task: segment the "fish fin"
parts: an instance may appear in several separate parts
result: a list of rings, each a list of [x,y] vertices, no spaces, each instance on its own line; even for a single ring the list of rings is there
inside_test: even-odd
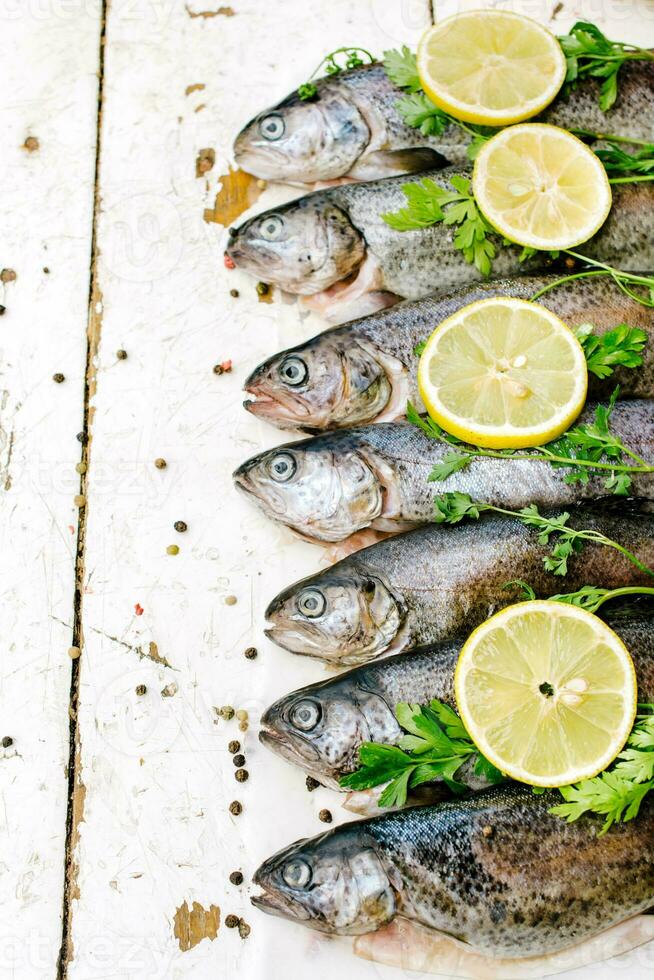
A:
[[[449,164],[446,158],[440,153],[433,149],[426,147],[417,147],[394,150],[378,150],[362,156],[349,171],[349,176],[359,181],[369,181],[394,176],[444,168]]]
[[[337,324],[348,320],[366,316],[399,302],[400,297],[383,289],[383,276],[378,261],[369,253],[360,266],[356,275],[348,280],[338,282],[328,289],[300,299],[300,305],[306,309],[313,311],[324,317],[330,323]]]
[[[343,808],[349,812],[368,817],[377,816],[396,807],[380,808],[378,804],[379,798],[387,783],[367,790],[353,791],[348,793],[343,803]],[[417,806],[424,806],[436,804],[452,798],[452,793],[443,782],[426,784],[409,793],[406,805]]]
[[[362,549],[377,543],[391,536],[388,532],[377,530],[370,528],[366,528],[354,533],[344,540],[331,544],[325,548],[323,555],[326,562],[330,565]]]
[[[354,953],[363,959],[420,973],[444,975],[472,980],[529,980],[557,974],[621,956],[654,939],[654,916],[640,915],[608,929],[601,934],[569,948],[550,954],[523,959],[497,958],[477,952],[461,941],[401,917],[397,917],[387,926],[378,931],[358,937],[354,942]]]

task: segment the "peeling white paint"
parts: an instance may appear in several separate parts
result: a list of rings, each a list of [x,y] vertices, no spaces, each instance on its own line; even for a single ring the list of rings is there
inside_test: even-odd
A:
[[[74,469],[81,453],[76,434],[82,427],[97,105],[97,77],[100,18],[91,8],[74,18],[62,18],[44,7],[39,17],[26,8],[16,17],[5,3],[0,6],[0,63],[2,67],[0,194],[0,268],[14,269],[17,279],[0,285],[0,303],[7,308],[0,320],[0,577],[0,737],[13,737],[13,745],[0,752],[0,977],[33,980],[54,977],[61,937],[67,792],[71,628],[73,608],[77,513],[72,501],[80,481]],[[51,379],[56,371],[66,375],[61,385]]]
[[[261,859],[297,837],[321,832],[317,811],[329,806],[338,822],[351,818],[327,789],[307,794],[303,776],[269,754],[256,741],[256,720],[263,707],[287,691],[325,675],[321,666],[283,652],[262,638],[263,609],[278,587],[318,568],[325,554],[270,525],[234,493],[229,473],[245,456],[288,438],[242,411],[241,383],[262,358],[321,329],[317,316],[300,319],[295,305],[259,304],[252,280],[222,267],[223,230],[202,220],[229,166],[231,139],[246,119],[308,77],[325,52],[347,43],[377,51],[416,39],[429,19],[429,0],[231,0],[234,16],[191,17],[183,0],[112,2],[107,23],[98,238],[99,264],[92,313],[102,320],[89,468],[79,719],[85,804],[76,854],[78,898],[73,901],[71,980],[203,980],[238,976],[255,980],[274,978],[329,980],[342,971],[352,980],[390,980],[404,974],[353,958],[350,940],[331,940],[255,911],[248,902],[248,878]],[[15,268],[18,279],[0,287],[0,302],[8,308],[0,323],[0,592],[4,616],[0,664],[1,732],[16,739],[0,756],[0,978],[52,978],[60,939],[65,827],[70,625],[73,617],[78,433],[82,425],[95,136],[99,3],[0,5],[0,56],[4,77],[1,266]],[[595,20],[613,36],[654,46],[654,8],[648,0],[519,0],[507,5],[564,29],[576,18]],[[193,903],[222,910],[218,935],[182,952],[173,932],[176,909]],[[651,974],[652,944],[620,960],[619,967],[638,980]],[[243,743],[250,780],[237,784],[226,743],[236,737]],[[252,724],[245,735],[214,711],[225,703],[248,710]],[[247,941],[223,925],[227,914],[243,915],[253,929]],[[291,188],[268,187],[255,210],[297,195]],[[216,164],[199,180],[194,173],[197,153],[213,147]],[[614,978],[618,964],[574,972],[578,980]],[[479,3],[442,0],[439,17]],[[194,0],[191,12],[216,12],[221,4]],[[216,377],[211,366],[231,358],[233,372]],[[238,888],[227,879],[238,868],[247,880]],[[227,807],[236,798],[245,808],[236,818]],[[254,662],[242,656],[251,644],[261,651]],[[29,135],[40,140],[32,153],[22,146]],[[189,524],[185,535],[172,530],[180,518]],[[62,386],[50,381],[55,370],[67,375]]]

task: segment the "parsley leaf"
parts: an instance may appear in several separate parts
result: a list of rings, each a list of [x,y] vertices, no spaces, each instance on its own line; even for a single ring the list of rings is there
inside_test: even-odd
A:
[[[409,126],[420,130],[424,136],[440,136],[451,123],[451,117],[435,106],[423,92],[415,92],[405,96],[396,102],[395,106],[404,122]]]
[[[634,554],[621,545],[595,529],[576,529],[569,526],[570,513],[566,512],[547,517],[540,514],[536,505],[531,504],[517,511],[495,506],[489,503],[474,501],[468,494],[454,491],[437,496],[434,501],[434,519],[436,523],[456,524],[465,518],[478,519],[483,512],[490,511],[517,518],[526,527],[537,530],[539,544],[550,547],[550,554],[543,557],[544,568],[556,575],[563,576],[567,574],[569,559],[580,552],[586,541],[615,549],[642,571],[654,577],[654,571],[647,566]],[[518,585],[534,592],[522,582],[512,582],[507,585]]]
[[[654,56],[649,50],[626,44],[609,40],[597,26],[591,23],[579,21],[575,23],[568,34],[558,38],[566,58],[567,67],[566,82],[568,88],[581,79],[588,76],[602,79],[600,90],[599,103],[601,109],[606,112],[614,105],[618,92],[618,73],[625,62],[631,60],[654,60]]]
[[[455,794],[466,790],[466,785],[457,778],[464,763],[469,759],[474,759],[473,770],[476,776],[485,778],[492,782],[501,782],[505,777],[478,752],[459,716],[447,704],[434,700],[427,705],[401,703],[396,706],[395,712],[398,722],[405,732],[397,746],[384,745],[375,743],[364,743],[359,749],[360,769],[340,779],[340,785],[346,789],[357,790],[366,789],[388,783],[377,802],[380,807],[404,806],[410,789],[427,782],[444,781]]]
[[[393,49],[384,52],[383,64],[387,75],[394,84],[412,93],[421,92],[422,86],[417,71],[416,56],[405,44],[401,50]]]
[[[625,322],[601,335],[594,334],[592,325],[586,324],[577,329],[576,335],[584,351],[589,371],[602,379],[609,377],[617,366],[633,368],[641,366],[643,362],[641,353],[648,339],[647,334],[638,328],[629,327]]]
[[[595,813],[606,817],[600,836],[606,833],[614,823],[629,821],[637,816],[643,799],[654,787],[654,716],[650,713],[654,705],[645,705],[646,712],[639,715],[625,747],[612,767],[598,776],[560,789],[565,802],[551,808],[550,813],[564,818],[572,823],[585,813]]]
[[[407,200],[407,206],[398,211],[382,214],[382,218],[391,228],[402,232],[420,229],[441,222],[448,226],[456,226],[453,243],[462,253],[467,262],[475,265],[483,276],[488,276],[492,268],[492,261],[496,253],[496,246],[487,236],[493,233],[493,229],[481,213],[472,192],[470,179],[457,175],[450,179],[451,190],[440,186],[431,178],[423,178],[420,182],[403,184],[402,190]]]

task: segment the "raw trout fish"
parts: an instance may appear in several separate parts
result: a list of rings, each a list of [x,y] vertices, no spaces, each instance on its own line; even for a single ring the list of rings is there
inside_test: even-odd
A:
[[[479,520],[454,525],[433,525],[386,539],[284,589],[267,607],[268,637],[287,650],[340,665],[366,663],[387,652],[399,652],[447,641],[470,631],[502,607],[516,601],[518,588],[507,589],[505,584],[519,580],[531,585],[539,598],[575,591],[585,585],[613,588],[634,585],[651,585],[651,577],[610,547],[588,543],[581,553],[571,558],[565,579],[546,571],[542,559],[550,550],[538,542],[538,534],[515,518],[486,514]],[[647,514],[592,513],[573,508],[569,522],[571,528],[597,530],[623,545],[649,567],[654,566],[654,517]]]
[[[454,490],[470,494],[473,499],[516,510],[531,503],[553,507],[606,497],[605,476],[594,470],[587,484],[566,484],[567,468],[555,468],[545,462],[509,458],[477,457],[464,469],[435,484],[427,481],[432,470],[453,448],[430,438],[409,422],[392,422],[327,433],[262,452],[243,463],[234,473],[235,485],[250,497],[270,519],[285,525],[306,538],[328,542],[341,541],[366,528],[393,533],[433,521],[433,496]],[[611,429],[644,460],[654,460],[654,401],[635,400],[617,404],[611,417]],[[654,474],[634,476],[632,494],[643,499],[654,499]],[[580,416],[579,423],[591,422],[596,408],[591,402]]]
[[[395,106],[404,93],[391,82],[380,63],[347,71],[317,81],[317,98],[303,102],[295,92],[273,107],[255,116],[242,130],[235,141],[234,154],[239,167],[260,178],[303,184],[342,179],[368,180],[441,166],[447,161],[452,164],[466,165],[466,149],[471,137],[456,126],[449,126],[440,137],[428,136],[404,123]],[[654,66],[647,62],[627,62],[621,70],[618,101],[607,115],[598,105],[599,85],[596,79],[583,79],[568,96],[561,96],[539,117],[539,121],[561,126],[649,141],[654,131],[654,107],[651,96],[654,86]]]
[[[317,837],[299,841],[262,863],[253,878],[263,891],[251,901],[258,908],[328,934],[357,935],[374,932],[399,916],[459,939],[475,950],[497,957],[519,958],[554,952],[584,941],[654,905],[654,797],[645,798],[637,819],[613,827],[607,835],[598,836],[603,819],[587,815],[570,824],[547,811],[562,800],[554,789],[536,797],[529,787],[507,784],[438,806],[411,808],[340,826]]]
[[[453,243],[454,231],[442,223],[404,233],[393,229],[381,218],[385,212],[396,212],[407,203],[401,187],[428,177],[443,187],[450,187],[450,179],[462,171],[448,169],[407,177],[395,177],[371,183],[349,184],[318,191],[247,220],[236,229],[231,229],[225,255],[228,262],[266,282],[307,298],[306,304],[335,323],[374,312],[403,298],[414,300],[429,296],[437,283],[441,289],[463,287],[483,278],[476,267],[468,263]],[[614,185],[612,211],[600,231],[578,250],[581,254],[626,270],[645,270],[654,267],[654,185],[646,183]],[[498,238],[498,253],[493,263],[494,276],[516,276],[544,270],[553,261],[543,252],[521,263],[521,249],[502,245]]]
[[[272,356],[253,371],[245,383],[245,389],[253,398],[243,403],[250,412],[281,428],[318,431],[404,418],[407,399],[423,412],[416,381],[418,358],[414,350],[446,318],[470,303],[496,296],[508,296],[528,300],[559,277],[523,277],[515,279],[493,280],[414,302],[406,301],[388,309],[324,332],[299,345]],[[600,276],[561,284],[545,294],[537,301],[558,316],[572,329],[591,323],[599,335],[624,323],[643,330],[650,338],[643,352],[644,364],[637,370],[618,368],[613,375],[601,381],[589,373],[589,398],[606,398],[618,383],[622,398],[654,398],[654,311],[626,295],[610,278]]]
[[[456,708],[454,693],[454,672],[461,647],[461,641],[450,641],[429,649],[407,652],[347,671],[334,678],[299,689],[279,699],[263,713],[259,738],[262,743],[284,759],[308,772],[325,785],[340,790],[339,779],[359,768],[359,749],[364,742],[397,744],[404,733],[395,718],[395,709],[399,703],[426,704],[434,698]],[[639,701],[654,702],[654,619],[641,616],[616,618],[609,623],[621,638],[632,656],[638,679]],[[457,775],[458,780],[474,790],[486,784],[466,764]]]

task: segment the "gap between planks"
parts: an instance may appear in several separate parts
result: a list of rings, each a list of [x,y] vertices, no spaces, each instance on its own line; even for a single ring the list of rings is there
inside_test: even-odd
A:
[[[102,296],[97,279],[97,264],[98,256],[97,229],[100,204],[100,182],[102,119],[104,84],[106,32],[107,19],[111,0],[102,0],[100,18],[95,156],[93,186],[93,213],[92,220],[86,358],[83,409],[83,436],[81,460],[85,468],[80,474],[79,493],[87,499],[87,486],[91,453],[93,410],[91,403],[97,386],[96,356],[98,352],[102,323]],[[62,917],[62,939],[57,964],[57,980],[66,980],[69,965],[73,955],[72,938],[72,903],[79,895],[77,876],[79,870],[75,855],[79,832],[79,824],[83,820],[85,788],[81,780],[81,749],[77,716],[78,710],[81,657],[71,660],[71,678],[69,702],[69,738],[68,785],[64,863],[64,883]],[[72,645],[82,651],[84,644],[82,617],[84,592],[87,507],[86,502],[79,510],[75,563],[75,584],[73,614]]]
[[[99,45],[97,112],[96,121],[96,145],[93,190],[93,202],[86,357],[83,414],[83,438],[81,460],[86,469],[80,475],[79,493],[87,499],[87,488],[91,458],[92,428],[94,409],[91,404],[97,384],[96,356],[98,352],[102,326],[103,300],[97,277],[98,245],[98,219],[100,207],[100,184],[106,33],[111,0],[102,0]],[[74,955],[72,940],[73,901],[79,897],[78,874],[79,869],[75,854],[79,838],[79,826],[83,819],[84,809],[85,787],[81,779],[81,747],[78,724],[79,687],[82,657],[71,660],[71,678],[69,702],[69,746],[68,779],[62,920],[62,939],[57,964],[57,980],[66,980],[70,963]],[[83,608],[87,515],[87,503],[79,509],[75,565],[75,585],[73,615],[72,645],[83,651]],[[429,7],[431,23],[435,24],[435,9],[437,0],[431,0]]]

